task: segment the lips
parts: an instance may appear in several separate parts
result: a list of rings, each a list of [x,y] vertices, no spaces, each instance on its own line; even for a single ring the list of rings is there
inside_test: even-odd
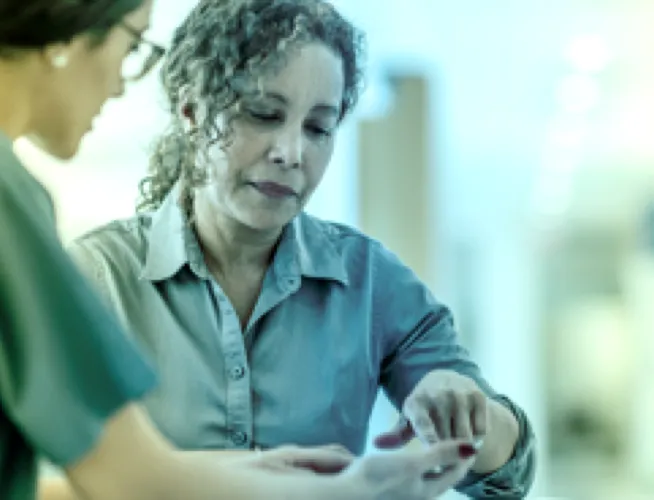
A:
[[[293,189],[286,185],[268,181],[261,182],[253,182],[249,184],[261,193],[269,197],[274,198],[281,198],[294,197],[298,195]]]

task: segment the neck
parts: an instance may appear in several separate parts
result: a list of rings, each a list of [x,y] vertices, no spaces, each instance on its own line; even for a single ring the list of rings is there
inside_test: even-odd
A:
[[[25,74],[26,72],[26,64],[14,60],[9,61],[0,58],[0,130],[13,141],[29,132],[29,88]]]
[[[268,231],[252,229],[241,224],[210,206],[200,198],[196,198],[194,205],[195,223],[195,228],[207,265],[211,271],[224,275],[229,274],[231,269],[253,269],[263,271],[267,268],[272,260],[274,251],[281,234],[282,228]]]

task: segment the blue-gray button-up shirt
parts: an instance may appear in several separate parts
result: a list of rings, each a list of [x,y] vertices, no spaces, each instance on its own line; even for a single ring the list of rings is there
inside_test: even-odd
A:
[[[459,345],[449,311],[435,300],[425,285],[387,249],[354,229],[300,214],[285,228],[249,323],[244,331],[229,299],[208,271],[194,233],[176,203],[177,190],[172,191],[158,211],[111,223],[89,233],[72,244],[71,253],[97,285],[125,324],[150,353],[160,373],[160,386],[145,402],[154,422],[177,445],[187,449],[273,447],[287,443],[306,445],[341,443],[355,453],[363,452],[372,407],[380,385],[398,409],[422,376],[435,369],[451,369],[473,378],[487,394],[504,402],[517,416],[522,434],[512,459],[503,468],[487,476],[470,475],[458,489],[474,498],[523,498],[534,477],[533,434],[524,413],[507,399],[494,393],[465,349]]]

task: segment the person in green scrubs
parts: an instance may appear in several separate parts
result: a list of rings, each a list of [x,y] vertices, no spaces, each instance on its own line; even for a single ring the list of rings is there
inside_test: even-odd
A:
[[[454,485],[468,470],[476,450],[469,442],[453,441],[418,451],[405,451],[355,460],[336,447],[305,449],[288,447],[264,453],[184,452],[176,450],[155,428],[137,402],[157,383],[154,373],[69,260],[57,239],[53,206],[47,191],[27,172],[13,152],[13,141],[23,136],[59,159],[71,158],[106,100],[123,94],[125,81],[139,79],[158,61],[164,50],[142,38],[149,23],[152,0],[1,0],[0,5],[0,499],[5,500],[30,500],[36,497],[37,461],[41,455],[63,468],[73,488],[64,494],[92,500],[243,499],[430,499]],[[443,465],[451,465],[437,474],[430,469]]]

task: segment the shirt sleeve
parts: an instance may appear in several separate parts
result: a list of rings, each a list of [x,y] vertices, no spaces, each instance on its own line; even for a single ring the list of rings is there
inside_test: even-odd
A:
[[[438,303],[423,283],[389,251],[380,246],[375,256],[375,278],[374,315],[375,331],[382,333],[384,348],[380,382],[391,402],[399,409],[418,382],[429,372],[438,369],[446,369],[455,371],[474,380],[487,396],[505,405],[515,416],[519,424],[520,432],[518,443],[511,458],[502,468],[488,475],[469,474],[456,490],[473,498],[488,498],[517,499],[524,498],[533,483],[535,471],[534,435],[529,421],[524,412],[508,398],[497,393],[483,377],[478,366],[471,358],[469,353],[459,342],[450,311],[443,305]]]
[[[115,319],[105,308],[62,248],[48,214],[34,210],[29,201],[2,190],[0,195],[0,399],[3,409],[32,446],[55,464],[64,467],[80,459],[93,448],[108,418],[128,402],[141,398],[155,383],[154,373],[135,346],[121,330]]]

